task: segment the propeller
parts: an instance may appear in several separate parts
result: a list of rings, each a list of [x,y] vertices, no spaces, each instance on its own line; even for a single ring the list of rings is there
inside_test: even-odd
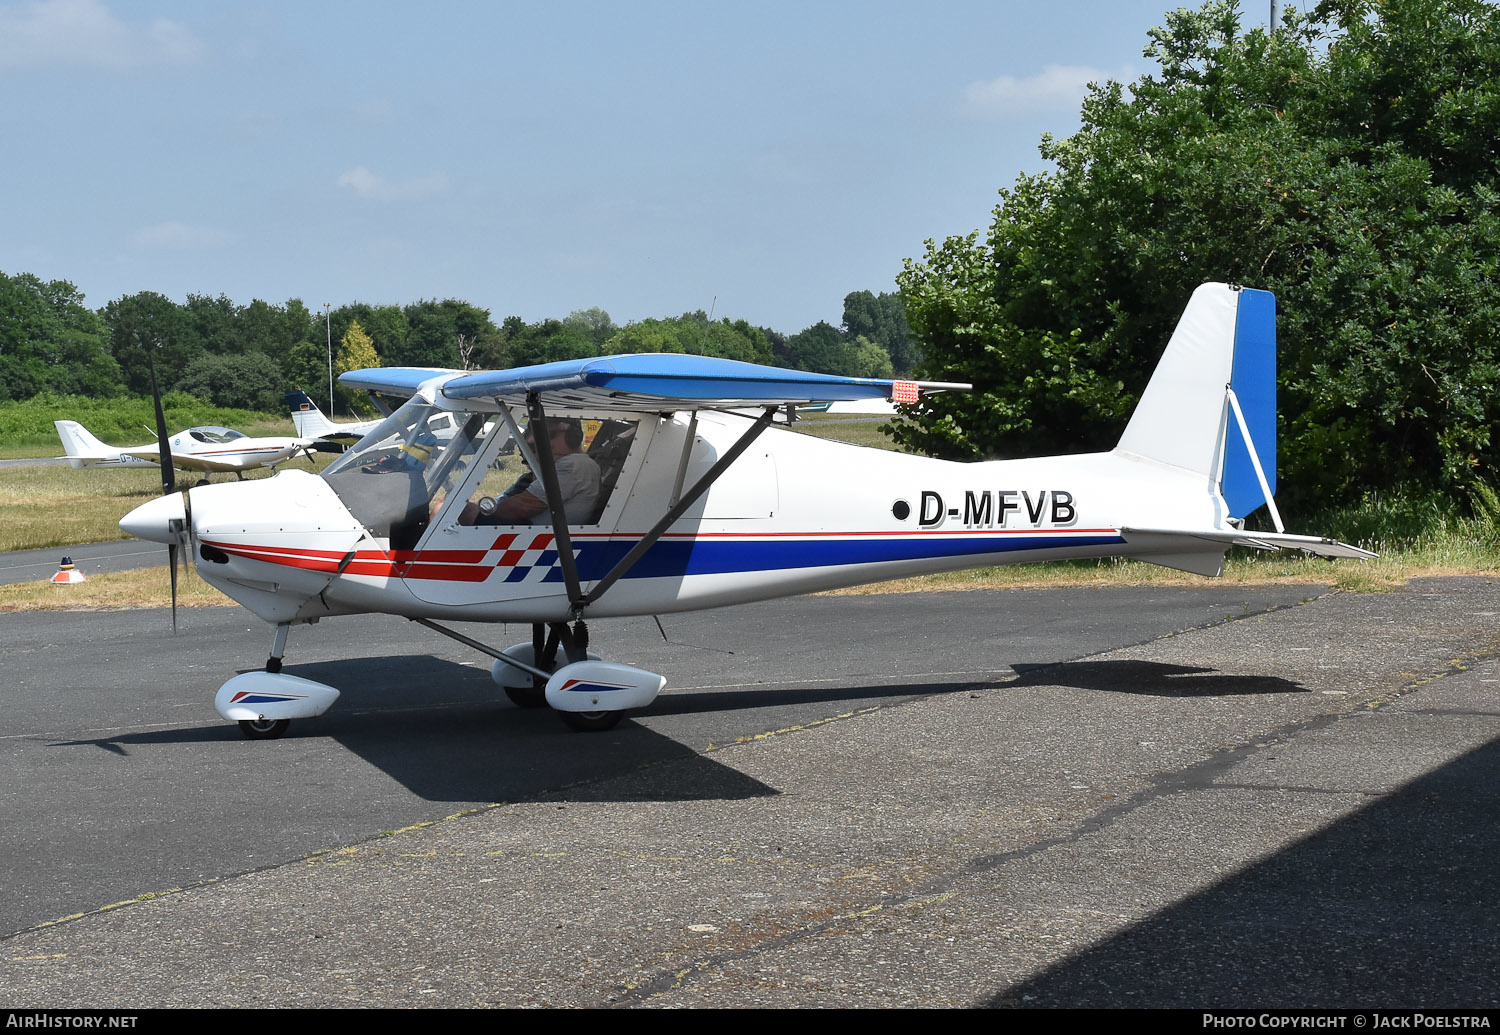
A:
[[[173,465],[161,395],[154,362],[154,349],[146,348],[151,377],[163,495],[168,495],[176,491],[175,469]],[[177,632],[178,560],[181,536],[185,533],[190,549],[192,538],[192,524],[190,490],[185,487],[182,491],[184,511],[183,528],[174,529],[179,538],[168,545],[171,594],[172,627],[174,636]],[[185,567],[188,561],[185,555],[183,561]]]

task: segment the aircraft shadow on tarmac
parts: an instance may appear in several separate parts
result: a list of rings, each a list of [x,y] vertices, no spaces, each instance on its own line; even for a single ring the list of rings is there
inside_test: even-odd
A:
[[[1302,684],[1279,677],[1227,674],[1212,668],[1133,660],[1079,661],[1033,665],[1019,664],[1012,666],[1018,678],[1007,685],[1014,687],[1037,686],[1066,686],[1080,689],[1176,698],[1274,694],[1310,692]]]
[[[54,748],[89,746],[126,756],[133,746],[223,744],[237,749],[222,759],[227,770],[298,764],[298,740],[329,737],[418,796],[431,801],[474,803],[532,800],[733,800],[780,793],[707,755],[628,717],[613,732],[580,735],[567,729],[549,709],[517,709],[506,700],[485,669],[426,656],[396,655],[287,666],[288,673],[341,686],[347,692],[325,716],[294,721],[284,741],[248,744],[233,724],[223,722],[53,743]],[[757,687],[663,694],[645,714],[665,718],[739,713],[725,722],[755,732],[798,724],[789,707],[826,704],[839,711],[922,696],[975,690],[995,682]]]
[[[1029,981],[1003,989],[988,1004],[999,1007],[1188,1007],[1423,1008],[1494,1008],[1500,999],[1500,941],[1500,883],[1494,879],[1494,860],[1500,856],[1500,827],[1493,822],[1500,805],[1500,738],[1495,739],[1255,865],[1230,874],[1215,885],[1070,958]],[[1109,886],[1129,886],[1127,873],[1104,878]]]
[[[829,704],[843,708],[865,703],[882,703],[990,688],[1005,680],[1002,675],[993,680],[979,681],[852,685],[806,687],[793,684],[761,688],[737,688],[698,692],[691,691],[677,692],[667,691],[652,704],[649,713],[655,715],[678,715],[777,708],[792,704]]]

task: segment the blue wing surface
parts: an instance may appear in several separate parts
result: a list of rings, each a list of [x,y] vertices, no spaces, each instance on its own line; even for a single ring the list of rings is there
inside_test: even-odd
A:
[[[965,390],[969,385],[850,377],[776,368],[720,358],[670,354],[629,354],[557,362],[503,370],[456,374],[442,385],[442,395],[451,400],[518,399],[533,391],[559,399],[623,407],[662,404],[724,408],[893,398],[898,383],[919,390]],[[445,371],[414,368],[357,371],[341,376],[341,383],[360,389],[412,392],[423,381]]]

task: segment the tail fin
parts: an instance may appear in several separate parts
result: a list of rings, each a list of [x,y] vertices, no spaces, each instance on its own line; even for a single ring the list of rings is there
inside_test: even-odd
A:
[[[285,396],[298,436],[304,438],[315,438],[323,436],[337,429],[337,425],[326,417],[301,388],[286,390]]]
[[[107,460],[118,462],[119,451],[108,446],[97,439],[80,424],[70,420],[59,420],[54,423],[71,466],[77,469]]]
[[[1206,283],[1195,290],[1116,449],[1200,474],[1221,492],[1231,518],[1241,518],[1267,502],[1279,531],[1281,523],[1272,499],[1276,488],[1276,383],[1275,300],[1271,292]]]

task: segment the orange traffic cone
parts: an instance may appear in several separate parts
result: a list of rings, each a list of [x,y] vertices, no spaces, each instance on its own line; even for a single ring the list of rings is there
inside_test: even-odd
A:
[[[50,582],[56,585],[65,585],[86,582],[87,578],[82,572],[77,570],[70,557],[64,556],[61,562],[59,571],[51,577]]]

